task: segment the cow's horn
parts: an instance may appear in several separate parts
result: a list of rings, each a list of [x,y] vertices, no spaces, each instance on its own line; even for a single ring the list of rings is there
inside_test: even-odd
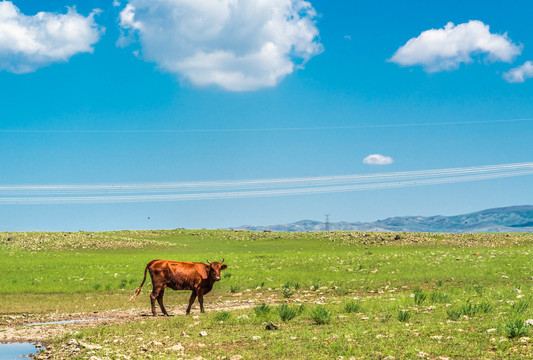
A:
[[[209,260],[206,259],[207,263],[210,265],[211,265],[211,261],[210,263]]]
[[[220,264],[223,264],[224,260],[224,257],[223,259]]]

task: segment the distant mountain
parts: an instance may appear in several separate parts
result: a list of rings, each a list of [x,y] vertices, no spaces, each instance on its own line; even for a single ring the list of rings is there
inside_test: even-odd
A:
[[[359,231],[378,231],[411,232],[471,233],[486,232],[533,232],[533,205],[525,205],[490,209],[467,214],[452,216],[445,216],[439,215],[427,217],[413,216],[394,217],[372,222],[342,222],[330,223],[330,230]],[[274,231],[324,231],[325,222],[310,220],[303,220],[293,223],[280,225],[258,226],[245,225],[237,228],[242,230],[261,231],[267,230]]]

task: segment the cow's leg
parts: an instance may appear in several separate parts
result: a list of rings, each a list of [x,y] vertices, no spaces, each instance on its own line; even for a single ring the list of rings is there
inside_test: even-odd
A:
[[[161,287],[154,287],[151,294],[150,293],[151,307],[153,316],[157,316],[156,311],[155,303],[157,298],[158,298],[159,294],[162,289]]]
[[[164,290],[166,289],[162,288],[160,291],[158,297],[157,295],[157,300],[159,305],[162,312],[165,316],[169,316],[164,306],[163,302]]]
[[[199,288],[198,291],[198,301],[200,305],[201,314],[205,312],[203,304],[203,292],[201,288]]]
[[[187,308],[186,313],[187,315],[191,313],[190,312],[192,305],[194,302],[196,298],[196,290],[193,290],[189,300],[189,304]]]

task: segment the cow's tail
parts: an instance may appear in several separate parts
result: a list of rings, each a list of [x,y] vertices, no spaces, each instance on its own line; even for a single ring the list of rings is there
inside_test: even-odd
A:
[[[148,269],[154,262],[159,261],[157,260],[152,260],[146,265],[144,273],[144,277],[142,282],[131,297],[128,302],[132,302],[136,300],[137,296],[138,297],[145,282]]]

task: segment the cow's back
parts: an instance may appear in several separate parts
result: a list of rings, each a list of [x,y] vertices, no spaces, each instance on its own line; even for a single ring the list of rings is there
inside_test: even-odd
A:
[[[175,290],[192,290],[194,287],[199,285],[201,281],[207,277],[206,265],[202,263],[165,260],[154,260],[149,267],[153,283],[161,283]]]

